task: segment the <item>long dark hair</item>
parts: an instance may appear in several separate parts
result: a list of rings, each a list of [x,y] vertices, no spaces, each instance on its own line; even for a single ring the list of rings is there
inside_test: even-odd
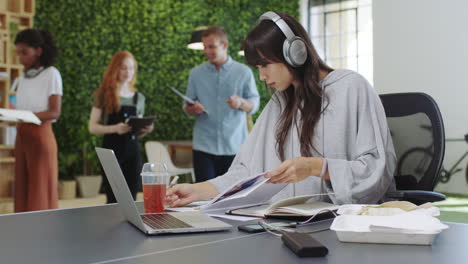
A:
[[[296,36],[301,37],[305,42],[307,49],[307,59],[302,66],[295,68],[289,65],[286,61],[283,55],[283,43],[286,37],[274,22],[270,20],[263,20],[251,30],[244,41],[243,46],[247,63],[253,66],[264,65],[271,63],[281,63],[285,64],[295,80],[299,80],[299,86],[295,88],[292,84],[284,91],[275,93],[275,99],[280,103],[281,113],[276,131],[276,149],[281,160],[285,160],[285,143],[290,129],[293,123],[298,131],[300,142],[300,151],[302,156],[308,157],[312,156],[312,150],[316,150],[313,144],[313,138],[316,126],[320,117],[322,109],[322,104],[326,101],[324,97],[324,93],[319,84],[319,75],[320,71],[331,72],[333,69],[325,64],[321,59],[312,44],[308,35],[303,27],[292,17],[284,13],[276,12],[289,26]],[[276,96],[281,93],[285,99],[285,105],[281,106],[281,100]],[[300,123],[297,119],[298,111],[300,114]]]
[[[41,66],[48,67],[54,65],[56,58],[58,54],[58,49],[55,43],[54,39],[52,35],[49,31],[40,29],[26,29],[21,31],[17,34],[14,42],[15,44],[22,43],[34,48],[42,48],[42,53],[39,59]]]

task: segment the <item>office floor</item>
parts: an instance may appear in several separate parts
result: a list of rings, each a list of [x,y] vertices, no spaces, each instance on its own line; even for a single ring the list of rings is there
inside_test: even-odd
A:
[[[446,193],[447,199],[444,201],[435,203],[436,206],[440,208],[441,214],[439,218],[443,221],[455,222],[464,223],[468,223],[468,195],[450,194]]]

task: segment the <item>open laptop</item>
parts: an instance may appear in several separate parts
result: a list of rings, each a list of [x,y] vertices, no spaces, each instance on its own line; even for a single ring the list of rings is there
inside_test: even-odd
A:
[[[140,215],[134,201],[113,150],[101,148],[95,148],[102,166],[109,181],[119,206],[127,220],[146,234],[157,234],[178,233],[201,232],[230,230],[232,226],[223,222],[198,212],[169,212],[153,214],[144,214]]]

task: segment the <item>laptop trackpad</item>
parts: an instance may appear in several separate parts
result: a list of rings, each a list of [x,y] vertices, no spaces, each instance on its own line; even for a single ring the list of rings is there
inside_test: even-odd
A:
[[[227,224],[204,214],[199,212],[171,212],[167,214],[170,214],[176,217],[180,220],[194,227],[201,228],[225,227]]]

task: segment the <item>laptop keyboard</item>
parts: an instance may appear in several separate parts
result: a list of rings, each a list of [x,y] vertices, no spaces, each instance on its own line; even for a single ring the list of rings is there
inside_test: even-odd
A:
[[[193,227],[171,215],[167,214],[146,214],[141,216],[143,220],[143,222],[154,229],[163,229],[184,228],[188,228]]]

